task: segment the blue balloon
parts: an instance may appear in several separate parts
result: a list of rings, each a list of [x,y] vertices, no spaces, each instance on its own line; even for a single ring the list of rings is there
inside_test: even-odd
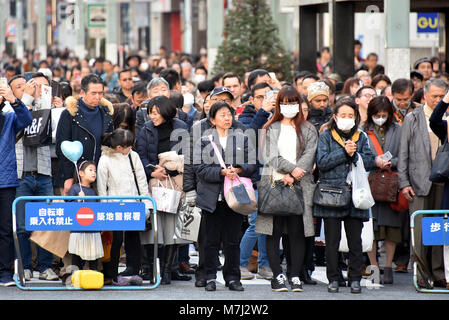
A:
[[[71,161],[75,163],[79,160],[83,153],[83,146],[81,142],[79,141],[66,141],[68,140],[61,142],[61,150],[65,157]]]

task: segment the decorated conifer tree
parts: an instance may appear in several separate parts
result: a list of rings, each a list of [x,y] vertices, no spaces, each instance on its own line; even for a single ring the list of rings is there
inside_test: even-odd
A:
[[[218,50],[217,57],[214,66],[214,72],[234,72],[241,76],[247,71],[261,68],[271,72],[275,72],[278,79],[288,81],[292,79],[291,70],[290,59],[283,46],[278,34],[278,29],[273,20],[270,9],[265,0],[233,0],[233,8],[230,10],[225,18],[224,35],[224,39]]]

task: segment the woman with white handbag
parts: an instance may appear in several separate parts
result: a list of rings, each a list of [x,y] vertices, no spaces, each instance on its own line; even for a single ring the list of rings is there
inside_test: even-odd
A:
[[[223,273],[226,285],[232,291],[243,291],[244,289],[240,281],[240,235],[243,219],[243,215],[233,211],[228,205],[224,193],[225,177],[233,181],[240,177],[255,178],[257,169],[255,148],[251,145],[250,139],[239,130],[232,131],[233,108],[224,102],[216,102],[209,111],[209,118],[214,127],[203,135],[195,146],[193,155],[194,167],[197,177],[197,195],[196,205],[203,210],[203,222],[205,227],[206,239],[204,246],[204,264],[206,276],[206,291],[215,291],[216,287],[217,259],[220,247],[222,242],[225,259],[225,263],[223,267]],[[224,159],[225,169],[220,165],[220,157]],[[218,156],[215,150],[221,153]]]
[[[149,184],[151,196],[156,197],[156,191],[166,190],[165,195],[170,197],[158,198],[171,204],[162,203],[155,198],[157,203],[158,235],[158,242],[163,245],[161,264],[161,284],[170,284],[172,280],[190,280],[190,277],[181,275],[177,272],[174,266],[177,255],[177,245],[188,243],[184,240],[180,239],[175,236],[176,215],[179,203],[174,203],[170,200],[177,200],[170,196],[182,191],[182,185],[179,185],[182,180],[181,170],[183,163],[170,169],[161,165],[161,154],[172,155],[175,162],[181,159],[180,151],[176,152],[170,152],[184,135],[188,137],[187,125],[182,121],[176,118],[176,107],[166,96],[158,96],[151,99],[148,105],[147,110],[150,120],[145,123],[139,132],[137,138],[137,151],[142,161]],[[154,242],[153,230],[141,232],[141,239],[150,260],[153,255],[152,249]],[[150,274],[152,269],[152,262],[148,260]],[[173,187],[177,182],[177,186]]]
[[[338,264],[339,246],[342,222],[343,221],[348,241],[349,253],[349,264],[348,275],[352,293],[361,293],[360,283],[363,260],[362,243],[361,237],[363,222],[369,220],[369,210],[358,209],[353,205],[351,187],[345,183],[352,164],[357,164],[358,157],[362,157],[364,166],[367,172],[375,165],[375,157],[369,146],[367,136],[358,128],[360,121],[360,117],[357,106],[352,98],[342,98],[336,102],[333,114],[327,129],[319,136],[316,159],[317,167],[319,171],[319,182],[314,193],[314,217],[324,217],[324,222],[326,249],[326,271],[329,282],[328,291],[334,293],[339,292],[339,285],[340,273]]]

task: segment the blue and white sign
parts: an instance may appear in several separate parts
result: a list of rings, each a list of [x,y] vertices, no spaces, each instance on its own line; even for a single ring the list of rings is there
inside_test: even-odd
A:
[[[438,33],[438,13],[418,13],[417,16],[417,32],[420,33]]]
[[[145,204],[141,202],[53,202],[49,203],[45,202],[28,202],[25,206],[25,226],[28,231],[43,230],[47,230],[60,231],[64,230],[77,231],[99,231],[106,230],[110,231],[119,230],[145,230]]]
[[[423,217],[422,222],[422,241],[424,245],[449,245],[449,220],[442,217]]]

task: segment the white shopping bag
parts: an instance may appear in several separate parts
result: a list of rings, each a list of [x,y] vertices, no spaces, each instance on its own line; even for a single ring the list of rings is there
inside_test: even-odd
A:
[[[347,182],[352,184],[352,200],[355,207],[362,210],[366,210],[372,207],[375,203],[374,199],[372,196],[370,187],[368,179],[368,175],[365,169],[362,158],[360,154],[358,154],[358,159],[356,165],[351,164],[351,169],[348,174]]]
[[[186,205],[185,200],[182,206],[177,215],[175,230],[175,237],[180,239],[187,240],[194,242],[197,242],[201,221],[202,216],[201,213],[201,209],[197,207],[193,207]]]
[[[157,210],[159,211],[176,214],[178,210],[179,205],[182,194],[180,191],[175,190],[173,183],[170,177],[168,177],[167,182],[165,187],[158,179],[158,186],[152,188],[152,196],[155,200],[157,205]],[[168,187],[168,182],[170,180],[171,188]]]
[[[371,252],[374,239],[373,223],[372,218],[371,216],[369,220],[369,221],[364,222],[363,225],[361,237],[362,239],[362,251],[365,252]],[[349,252],[349,249],[345,230],[344,226],[344,222],[342,220],[341,227],[341,238],[339,246],[339,251],[342,252]]]

